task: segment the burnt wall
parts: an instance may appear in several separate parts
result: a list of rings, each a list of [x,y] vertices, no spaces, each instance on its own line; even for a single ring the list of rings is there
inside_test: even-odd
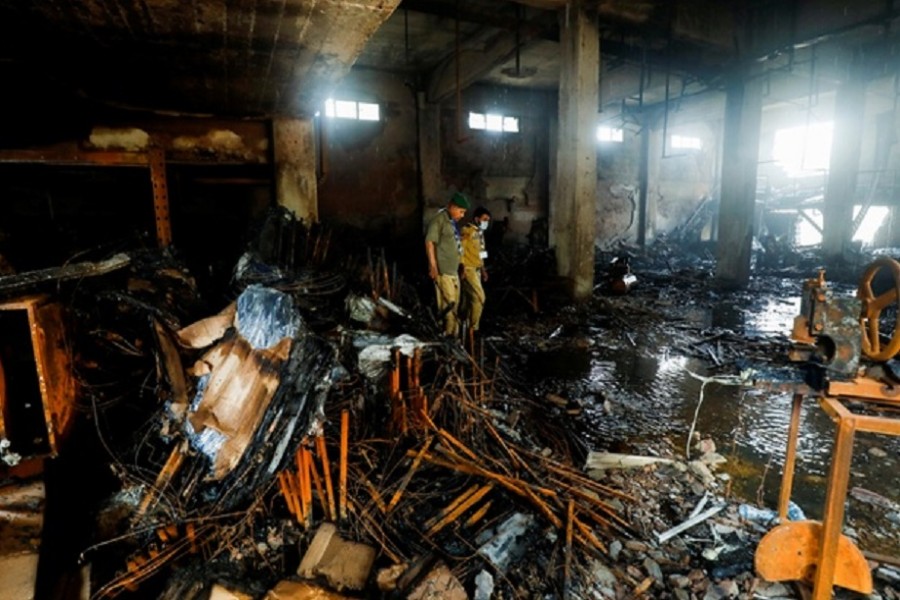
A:
[[[639,127],[623,127],[624,137],[623,142],[602,142],[597,145],[598,176],[597,199],[597,242],[602,246],[621,240],[633,241],[637,237],[638,209],[640,199],[639,178],[641,150],[641,131]],[[613,127],[618,127],[622,122],[615,121],[604,124]]]
[[[440,107],[426,106],[417,114],[414,83],[400,76],[369,70],[355,70],[334,93],[334,98],[379,103],[383,115],[379,123],[320,117],[320,165],[319,210],[323,221],[361,229],[383,239],[421,237],[422,225],[456,190],[465,193],[475,206],[486,206],[505,230],[505,241],[543,243],[552,185],[557,113],[556,92],[478,85],[466,89],[459,99],[459,108],[452,99]],[[716,192],[723,105],[719,99],[703,97],[672,100],[665,128],[660,106],[652,110],[658,116],[650,122],[649,235],[669,231],[687,219],[704,198]],[[641,127],[632,120],[621,120],[626,135],[624,142],[598,144],[597,240],[600,245],[637,240]],[[493,132],[469,128],[468,112],[501,114],[519,119],[519,132]],[[417,172],[417,116],[423,140],[439,139],[439,148],[424,149],[430,163],[422,165],[426,180],[435,182],[425,190],[420,190]],[[664,130],[666,139],[674,133],[702,138],[701,150],[682,151],[663,144]],[[598,121],[615,123],[615,115],[598,114]],[[437,110],[433,123],[427,115]]]
[[[418,212],[416,109],[414,91],[400,75],[357,70],[353,72],[333,93],[334,99],[376,103],[380,106],[381,120],[375,121],[322,117],[316,120],[319,131],[319,215],[322,222],[353,227],[370,233],[386,241],[392,238],[420,235]]]
[[[652,138],[650,153],[651,176],[649,186],[651,234],[655,235],[669,232],[687,220],[695,209],[706,197],[719,195],[720,153],[724,107],[714,100],[701,104],[683,114],[670,115],[668,127],[656,130]],[[700,139],[700,149],[675,148],[671,139],[676,135]]]
[[[462,109],[458,119],[456,106],[446,107],[441,114],[441,175],[448,196],[452,190],[463,191],[470,199],[474,207],[482,205],[490,210],[496,223],[505,223],[507,239],[525,242],[536,220],[546,218],[548,212],[550,153],[549,115],[556,114],[555,94],[539,91],[524,91],[495,87],[479,86],[468,90],[462,100]],[[467,120],[469,111],[485,114],[494,112],[519,119],[519,132],[498,132],[470,129]]]
[[[150,169],[139,162],[150,148],[161,147],[165,152],[173,243],[207,291],[215,295],[225,290],[233,266],[247,241],[248,225],[273,201],[271,166],[268,160],[268,129],[265,121],[171,118],[113,113],[93,116],[77,131],[65,127],[52,133],[36,129],[34,137],[6,138],[0,148],[0,255],[17,271],[57,266],[78,257],[85,260],[99,258],[115,251],[157,246]],[[113,166],[115,157],[126,162],[128,166]]]
[[[605,113],[601,115],[603,125],[624,130],[623,142],[598,142],[597,237],[598,246],[605,247],[621,242],[634,243],[638,237],[640,192],[640,167],[644,127],[649,130],[648,151],[647,240],[652,241],[656,236],[668,233],[683,224],[706,198],[718,194],[722,124],[724,105],[720,94],[712,93],[696,97],[670,100],[668,108],[662,103],[629,112],[628,116]],[[674,135],[700,139],[700,149],[675,148],[671,142]]]

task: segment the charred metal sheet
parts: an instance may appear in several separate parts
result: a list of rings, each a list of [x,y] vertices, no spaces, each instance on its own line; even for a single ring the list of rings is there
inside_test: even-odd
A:
[[[319,417],[324,400],[336,373],[335,350],[325,341],[311,333],[298,312],[290,295],[274,289],[252,284],[239,297],[235,304],[218,314],[179,331],[179,339],[191,347],[206,341],[213,344],[193,367],[187,386],[192,388],[192,399],[184,400],[177,371],[178,357],[173,355],[174,345],[157,325],[161,369],[170,388],[165,410],[156,424],[163,440],[187,440],[192,450],[179,450],[178,443],[165,451],[169,457],[161,472],[166,474],[156,487],[167,486],[184,499],[186,511],[200,510],[214,500],[219,507],[233,506],[258,494],[294,454],[299,443]],[[153,513],[159,494],[147,491],[136,514]]]
[[[94,276],[103,275],[127,266],[131,260],[127,254],[118,254],[108,259],[97,262],[88,262],[76,263],[60,267],[37,270],[19,274],[0,277],[0,295],[17,294],[34,291],[42,284]]]
[[[280,369],[288,358],[293,340],[303,325],[290,297],[280,292],[260,286],[251,286],[238,298],[235,322],[237,332],[205,354],[194,370],[205,370],[198,383],[198,391],[186,423],[186,433],[195,449],[207,455],[214,464],[212,478],[219,480],[232,470],[243,455],[280,382]]]
[[[207,347],[222,338],[228,329],[233,326],[237,304],[231,303],[217,315],[203,319],[184,328],[177,333],[179,342],[186,347],[198,349]]]

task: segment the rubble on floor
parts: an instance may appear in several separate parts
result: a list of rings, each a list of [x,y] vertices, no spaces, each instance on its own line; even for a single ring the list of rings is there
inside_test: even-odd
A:
[[[125,267],[73,290],[68,304],[76,336],[81,411],[100,441],[97,453],[116,477],[98,509],[91,539],[81,540],[80,562],[91,565],[91,598],[235,599],[392,598],[562,598],[715,600],[721,598],[800,598],[794,584],[764,582],[754,574],[754,550],[766,530],[745,500],[734,497],[713,440],[684,432],[690,446],[661,437],[629,454],[607,448],[597,432],[590,433],[578,400],[560,389],[543,389],[522,377],[533,353],[595,343],[634,345],[634,335],[654,335],[654,328],[675,328],[681,335],[673,350],[706,362],[704,377],[736,378],[749,358],[772,359],[772,340],[704,329],[679,319],[677,307],[697,300],[675,287],[657,287],[654,301],[634,300],[664,277],[643,270],[616,297],[598,293],[589,305],[549,312],[537,277],[509,274],[497,292],[530,312],[496,319],[492,335],[459,342],[440,339],[435,318],[383,256],[335,264],[329,235],[274,212],[235,269],[233,303],[223,308],[202,302],[189,275],[171,255],[134,255]],[[895,566],[875,565],[877,598],[897,599]],[[698,281],[697,272],[668,272],[665,277]],[[527,264],[544,265],[544,253],[526,253]],[[705,290],[705,301],[714,302],[719,291]]]

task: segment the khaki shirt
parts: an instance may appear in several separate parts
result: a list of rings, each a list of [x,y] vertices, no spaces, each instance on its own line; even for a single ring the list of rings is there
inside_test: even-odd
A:
[[[460,261],[461,248],[457,239],[456,229],[446,209],[441,209],[429,223],[426,232],[426,241],[435,243],[437,267],[440,274],[445,275],[457,275]]]
[[[484,257],[486,257],[485,244],[482,230],[475,223],[469,223],[462,229],[462,241],[463,253],[461,261],[465,267],[476,268],[484,268]]]

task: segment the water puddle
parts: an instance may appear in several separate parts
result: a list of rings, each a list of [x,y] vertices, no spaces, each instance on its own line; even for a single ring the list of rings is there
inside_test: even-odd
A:
[[[683,453],[688,432],[696,415],[696,430],[716,443],[718,452],[729,459],[723,470],[731,476],[730,493],[750,502],[762,501],[769,508],[777,505],[791,409],[791,394],[768,392],[747,386],[707,383],[703,390],[703,405],[697,410],[702,383],[690,373],[705,375],[710,362],[683,355],[675,347],[671,326],[644,334],[596,334],[588,348],[566,348],[534,354],[529,361],[529,374],[544,387],[581,401],[584,411],[577,426],[592,448],[639,452],[641,448],[665,436]],[[812,398],[803,404],[793,499],[810,518],[820,518],[834,438],[834,425]],[[706,311],[691,309],[687,318],[699,327],[726,328],[750,339],[786,337],[799,310],[799,297],[786,299],[760,299],[751,310],[725,304]],[[862,434],[856,438],[850,487],[860,487],[900,503],[900,478],[895,475],[900,454],[900,438]],[[887,511],[863,502],[849,502],[848,523],[858,528],[864,549],[900,555],[899,525],[886,518]]]

